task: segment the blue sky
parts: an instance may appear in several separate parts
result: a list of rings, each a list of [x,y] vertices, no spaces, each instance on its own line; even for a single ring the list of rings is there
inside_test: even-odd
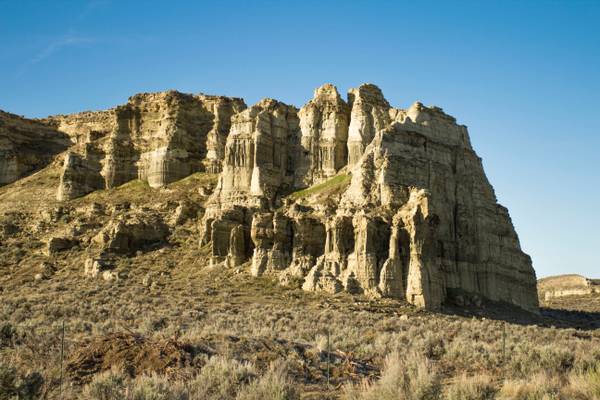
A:
[[[524,250],[532,256],[538,276],[572,272],[600,278],[600,155],[600,1],[460,1],[456,2],[378,1],[205,1],[8,1],[0,0],[0,109],[31,117],[109,107],[123,103],[133,93],[171,89],[243,97],[249,105],[267,96],[300,106],[310,98],[314,88],[326,82],[334,83],[342,93],[366,81],[378,84],[392,105],[404,108],[416,100],[441,106],[469,128],[474,147],[480,156],[500,202],[509,208]]]

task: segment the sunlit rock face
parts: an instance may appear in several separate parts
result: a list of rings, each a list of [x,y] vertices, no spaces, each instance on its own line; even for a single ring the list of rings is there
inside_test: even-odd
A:
[[[324,180],[334,175],[347,164],[347,145],[350,116],[350,108],[342,99],[333,85],[327,84],[315,90],[314,97],[300,109],[299,114],[301,135],[297,166],[296,167],[296,186],[309,186]]]
[[[12,114],[0,111],[0,185],[9,184],[40,169],[53,161],[55,156],[68,148],[71,144],[70,136],[38,121],[28,119]]]
[[[118,186],[138,178],[153,187],[161,187],[199,171],[214,173],[220,172],[226,138],[233,115],[245,109],[245,103],[240,99],[219,96],[191,95],[171,91],[167,92],[138,94],[130,98],[127,104],[107,111],[92,112],[47,118],[49,122],[71,135],[77,143],[65,157],[61,182],[57,195],[59,201],[75,198],[95,190]]]
[[[391,122],[389,113],[390,105],[384,97],[381,91],[377,86],[370,84],[364,84],[355,89],[351,89],[348,93],[348,101],[352,108],[348,137],[348,164],[352,165],[356,164],[364,152],[367,145],[371,142],[374,137],[376,132],[388,126]]]
[[[417,102],[405,110],[391,107],[376,86],[369,84],[350,90],[348,105],[341,99],[333,86],[325,85],[317,89],[312,100],[299,111],[272,100],[266,100],[235,116],[225,150],[225,159],[217,188],[209,200],[202,226],[201,244],[212,246],[212,266],[236,266],[248,264],[252,274],[275,273],[283,284],[297,284],[306,290],[361,293],[377,297],[404,299],[420,308],[437,309],[447,300],[465,304],[480,304],[483,298],[509,303],[533,312],[538,309],[535,274],[529,257],[522,252],[507,210],[498,203],[477,156],[471,146],[467,129],[437,107],[427,107]],[[292,193],[308,187],[304,192]]]
[[[214,198],[224,203],[244,203],[250,198],[259,201],[272,202],[282,190],[287,188],[291,189],[293,185],[295,158],[298,150],[299,126],[299,121],[296,108],[271,99],[265,99],[255,105],[233,117],[231,129],[227,139],[223,164],[223,171],[220,176],[216,189]]]
[[[204,210],[200,228],[200,245],[210,248],[209,264],[217,268],[247,268],[253,275],[275,274],[282,283],[313,291],[362,293],[369,296],[402,299],[422,308],[437,309],[445,302],[479,305],[485,299],[508,303],[536,313],[538,307],[536,280],[531,260],[522,250],[507,210],[498,203],[480,160],[471,145],[467,129],[438,107],[428,107],[417,101],[406,109],[391,107],[378,87],[367,83],[349,91],[347,103],[333,85],[327,84],[316,89],[312,98],[300,109],[273,99],[264,99],[247,109],[242,99],[170,92],[135,95],[124,105],[106,111],[81,113],[32,121],[4,113],[0,114],[0,183],[8,183],[60,159],[63,164],[57,195],[60,200],[72,199],[100,189],[110,188],[138,179],[157,189],[199,171],[218,174],[216,186],[206,201],[188,207]],[[158,221],[107,231],[105,243],[126,243],[124,238],[166,235],[167,228],[155,231]]]

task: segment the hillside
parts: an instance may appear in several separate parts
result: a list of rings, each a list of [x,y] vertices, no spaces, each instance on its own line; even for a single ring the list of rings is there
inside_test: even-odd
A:
[[[54,398],[59,391],[61,328],[65,322],[64,395],[68,398],[97,395],[99,385],[120,385],[110,368],[126,368],[123,384],[138,390],[170,391],[174,399],[178,390],[189,391],[198,398],[218,398],[202,392],[209,383],[208,374],[224,374],[235,370],[241,381],[225,381],[218,386],[233,393],[245,387],[242,382],[254,376],[277,380],[276,384],[290,386],[305,398],[354,398],[351,382],[358,384],[363,379],[377,380],[382,373],[393,374],[384,362],[396,350],[413,354],[403,362],[407,368],[427,368],[427,374],[418,384],[436,389],[438,380],[444,392],[457,391],[474,381],[492,391],[526,384],[531,374],[544,374],[548,369],[559,374],[575,374],[576,369],[600,359],[600,296],[585,297],[586,311],[563,310],[558,298],[538,317],[489,304],[478,310],[449,304],[442,314],[422,311],[400,300],[378,300],[360,295],[316,293],[280,286],[272,276],[251,277],[247,263],[235,268],[207,267],[208,248],[198,247],[198,216],[179,223],[163,245],[148,247],[126,257],[113,258],[109,277],[85,277],[87,253],[82,243],[47,256],[47,239],[74,227],[102,227],[110,220],[110,211],[95,214],[95,209],[114,210],[151,210],[169,219],[176,215],[181,199],[202,202],[201,192],[210,192],[217,178],[210,174],[196,174],[157,191],[138,181],[105,191],[101,191],[64,203],[53,202],[51,195],[58,178],[54,164],[27,178],[0,189],[3,220],[1,293],[2,346],[0,350],[3,371],[16,370],[15,382]],[[148,353],[144,345],[161,349],[159,354]],[[81,243],[93,234],[83,231]],[[327,357],[330,377],[327,386]],[[89,360],[93,348],[95,362]],[[143,378],[154,371],[159,375]],[[250,362],[246,368],[238,362]]]
[[[331,84],[322,86],[301,110],[269,98],[247,108],[241,99],[171,92],[133,96],[126,105],[102,112],[51,117],[35,122],[70,138],[70,144],[0,188],[0,398],[185,399],[317,399],[336,398],[507,399],[532,392],[591,400],[600,364],[600,293],[538,300],[531,260],[522,252],[507,210],[498,204],[478,158],[471,147],[466,129],[438,108],[416,104],[407,110],[392,108],[373,84],[351,90],[346,103]],[[566,286],[581,279],[574,277],[539,283]]]

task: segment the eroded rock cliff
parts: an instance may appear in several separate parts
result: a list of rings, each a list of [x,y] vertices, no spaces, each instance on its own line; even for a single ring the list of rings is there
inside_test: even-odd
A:
[[[498,203],[480,160],[471,145],[467,129],[437,107],[427,107],[417,101],[406,109],[392,108],[378,87],[368,83],[350,91],[345,102],[333,85],[327,84],[315,90],[313,98],[300,109],[272,99],[264,99],[247,109],[242,99],[171,92],[135,95],[124,105],[110,110],[52,117],[36,122],[12,118],[7,132],[4,114],[0,115],[0,183],[7,182],[43,165],[71,145],[65,155],[56,198],[63,202],[100,189],[112,188],[137,179],[157,189],[201,170],[211,175],[211,187],[203,186],[193,201],[181,198],[173,206],[173,215],[151,218],[142,211],[121,215],[94,235],[93,244],[58,235],[52,248],[58,252],[81,246],[97,246],[96,252],[128,256],[143,247],[165,242],[173,226],[201,215],[199,232],[202,251],[210,250],[207,264],[220,268],[244,266],[254,275],[275,274],[282,283],[314,291],[362,293],[369,296],[402,299],[422,308],[437,309],[446,301],[463,306],[481,304],[484,299],[509,303],[534,312],[538,309],[535,274],[531,260],[522,250],[507,210]]]
[[[483,170],[481,161],[471,147],[467,129],[437,107],[426,107],[418,102],[405,110],[392,108],[376,86],[369,84],[350,90],[346,105],[332,85],[326,85],[316,90],[314,98],[297,113],[294,108],[271,100],[265,100],[236,116],[226,145],[224,165],[217,188],[209,200],[202,224],[201,243],[212,245],[211,264],[234,266],[249,262],[252,274],[277,273],[283,283],[298,283],[306,290],[345,291],[404,299],[418,306],[437,310],[445,300],[461,304],[481,304],[482,298],[509,303],[531,311],[537,311],[536,281],[530,258],[522,252],[507,210],[499,204]]]
[[[72,199],[95,190],[114,187],[135,179],[145,181],[152,187],[160,187],[199,171],[219,172],[224,146],[232,115],[244,109],[245,105],[241,99],[202,95],[190,95],[171,91],[167,92],[138,94],[130,98],[127,104],[107,111],[85,113],[68,116],[50,117],[48,121],[75,138],[77,144],[65,157],[61,181],[57,196],[61,200]]]
[[[52,161],[56,155],[64,151],[72,144],[68,135],[42,123],[12,114],[0,111],[0,185],[8,184],[43,167]]]

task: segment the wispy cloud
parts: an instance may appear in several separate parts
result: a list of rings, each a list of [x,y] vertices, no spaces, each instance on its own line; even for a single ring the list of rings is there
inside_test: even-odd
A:
[[[85,5],[80,14],[79,14],[76,19],[80,21],[84,19],[89,15],[95,12],[97,9],[110,5],[110,1],[108,0],[89,0]]]
[[[46,45],[42,48],[22,65],[17,72],[17,76],[19,77],[30,67],[40,63],[66,48],[78,46],[84,46],[96,42],[94,38],[76,34],[74,33],[68,33],[68,34],[58,37],[50,39]]]
[[[17,71],[17,77],[20,77],[28,68],[45,60],[51,57],[62,50],[69,47],[84,46],[96,42],[94,38],[74,33],[73,29],[69,29],[68,33],[53,38],[49,38],[45,46],[43,47],[29,59],[23,63]],[[89,0],[83,7],[80,13],[75,17],[75,21],[82,21],[88,17],[100,8],[110,5],[110,0]],[[0,0],[1,5],[2,0]]]
[[[57,52],[64,48],[80,45],[87,44],[94,42],[94,39],[87,37],[71,34],[55,39],[49,43],[49,44],[33,57],[29,60],[28,64],[31,65],[36,64],[48,58]]]

